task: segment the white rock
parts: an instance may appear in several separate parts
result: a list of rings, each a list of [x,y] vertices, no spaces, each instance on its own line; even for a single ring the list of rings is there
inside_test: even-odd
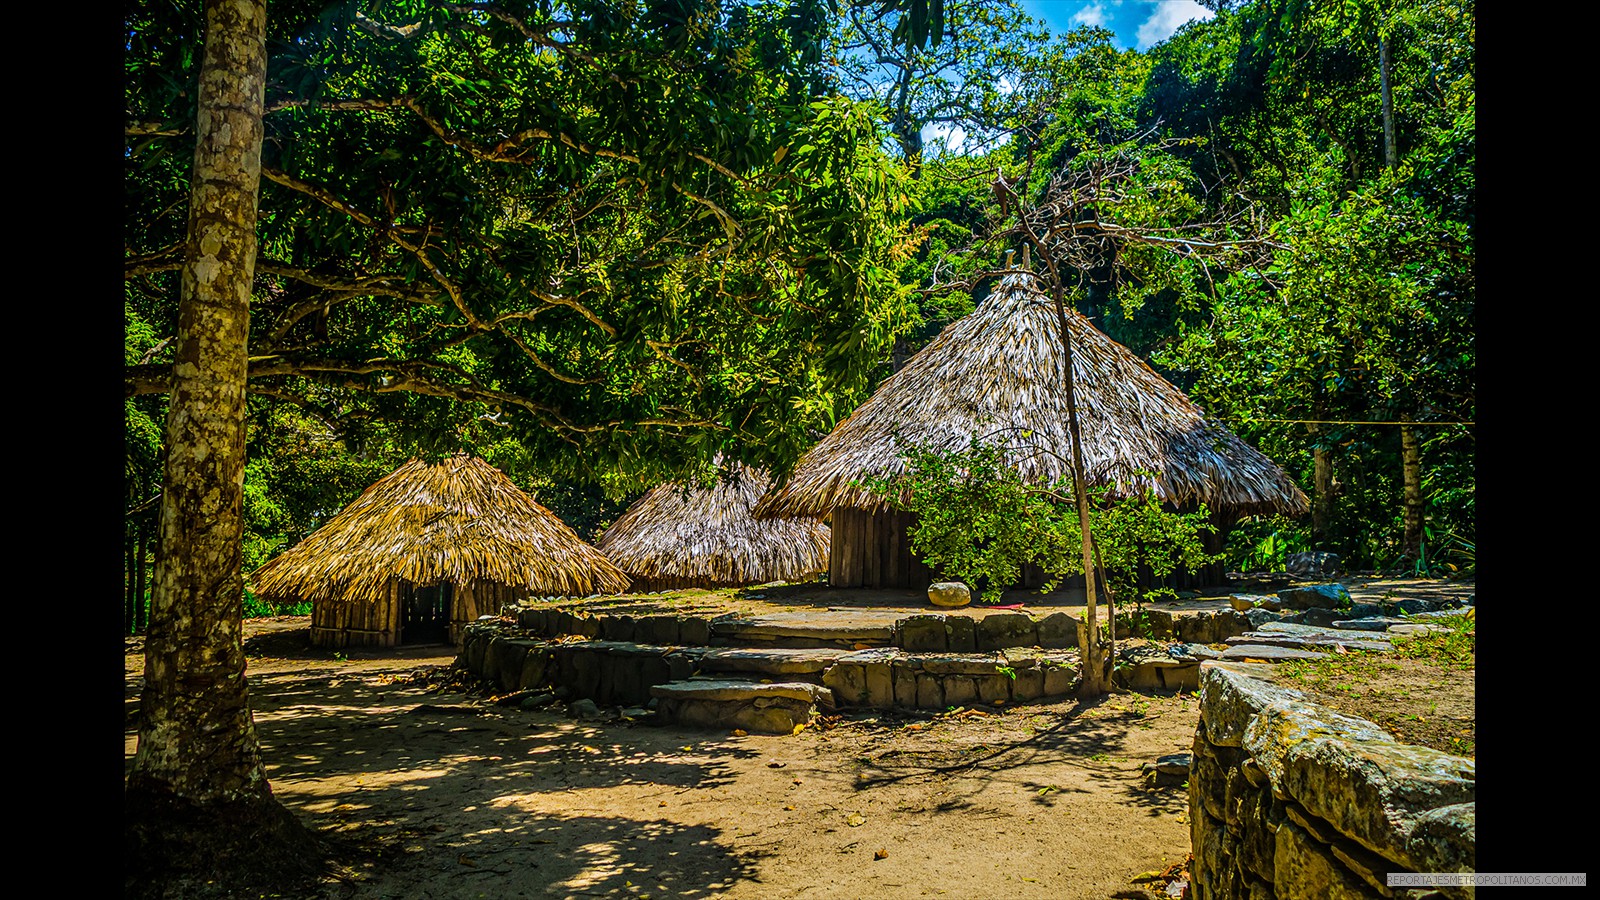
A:
[[[930,585],[928,592],[929,600],[933,605],[946,608],[957,608],[967,606],[971,601],[971,592],[968,586],[960,582],[940,582]]]

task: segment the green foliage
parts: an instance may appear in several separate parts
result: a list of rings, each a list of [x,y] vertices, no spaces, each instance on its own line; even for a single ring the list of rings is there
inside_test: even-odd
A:
[[[1242,572],[1280,572],[1285,570],[1288,555],[1307,550],[1304,529],[1297,527],[1293,521],[1281,516],[1265,516],[1247,519],[1230,530],[1220,557],[1230,570]]]
[[[1106,503],[1101,492],[1090,492],[1096,498],[1091,521],[1091,529],[1108,584],[1117,598],[1142,603],[1177,597],[1173,589],[1159,584],[1140,590],[1138,576],[1142,571],[1158,582],[1179,569],[1197,571],[1214,560],[1203,548],[1204,534],[1214,530],[1204,509],[1183,513],[1168,510],[1149,492]]]
[[[1029,108],[1051,84],[1049,60],[1053,47],[1042,24],[1028,16],[1016,0],[949,0],[944,6],[945,40],[907,49],[900,34],[915,21],[916,13],[856,4],[842,8],[829,39],[828,59],[831,77],[841,93],[854,99],[875,102],[888,120],[896,149],[913,165],[920,165],[924,152],[924,129],[931,127],[947,132],[958,129],[972,145],[991,139],[1017,114]],[[936,139],[936,155],[949,149]]]
[[[1397,636],[1394,645],[1394,653],[1401,658],[1424,660],[1444,667],[1458,669],[1472,668],[1475,664],[1475,616],[1453,615],[1438,617],[1413,617],[1413,621],[1442,626],[1446,631]]]
[[[550,477],[610,481],[608,492],[646,487],[727,451],[753,463],[783,468],[854,405],[912,313],[895,271],[903,260],[909,178],[881,149],[884,133],[869,107],[821,92],[813,63],[820,3],[659,0],[629,3],[578,0],[556,10],[537,4],[495,11],[417,2],[274,6],[272,14],[257,294],[252,304],[252,391],[303,409],[359,448],[370,433],[414,453],[441,454],[514,436]],[[125,201],[130,315],[162,338],[172,333],[191,140],[194,55],[174,49],[199,44],[195,3],[129,9],[126,102],[130,122]],[[132,366],[136,390],[159,390],[160,369]],[[148,365],[169,363],[170,347]]]
[[[963,581],[980,594],[980,602],[995,603],[1020,577],[1023,564],[1037,565],[1048,574],[1042,590],[1051,591],[1063,577],[1083,574],[1081,536],[1070,480],[1050,486],[1025,485],[1005,446],[973,438],[965,451],[944,453],[916,447],[902,447],[909,471],[903,478],[873,478],[864,486],[899,509],[917,515],[908,535],[914,551],[942,576]],[[1201,534],[1210,528],[1203,511],[1184,514],[1166,511],[1150,493],[1109,500],[1104,489],[1090,490],[1091,527],[1109,585],[1117,596],[1139,602],[1170,594],[1170,588],[1154,587],[1141,591],[1137,583],[1141,570],[1159,580],[1179,567],[1198,568],[1210,561],[1201,544]]]
[[[1058,576],[1082,573],[1077,517],[1071,508],[1024,484],[1015,468],[1004,464],[1004,448],[973,439],[968,451],[945,454],[914,447],[902,449],[910,471],[905,479],[873,479],[864,484],[869,490],[918,517],[908,534],[913,549],[936,573],[968,583],[984,603],[998,603],[1003,591],[1019,580],[1023,563],[1033,563]]]
[[[1351,567],[1447,573],[1434,555],[1403,559],[1399,432],[1393,421],[1472,422],[1474,415],[1475,4],[1468,0],[1399,5],[1368,0],[1330,4],[1258,0],[1218,4],[1215,18],[1191,24],[1151,51],[1151,74],[1137,105],[1140,124],[1196,142],[1178,151],[1207,189],[1206,205],[1234,196],[1250,196],[1283,247],[1269,268],[1218,282],[1202,317],[1179,321],[1154,362],[1177,373],[1193,397],[1312,487],[1312,451],[1325,453],[1334,476],[1331,490],[1313,499],[1327,510],[1325,531],[1312,535],[1308,522],[1288,523],[1279,533],[1290,546],[1339,551]],[[1471,426],[1420,426],[1427,542],[1451,533],[1471,543],[1474,531],[1474,442]],[[1388,48],[1397,166],[1385,159],[1379,40]]]
[[[1283,246],[1268,272],[1236,276],[1219,285],[1209,321],[1183,330],[1182,339],[1157,357],[1165,364],[1191,373],[1191,395],[1277,459],[1303,460],[1302,483],[1310,482],[1310,451],[1320,446],[1344,473],[1331,509],[1341,529],[1323,537],[1353,565],[1383,568],[1400,557],[1399,434],[1393,425],[1294,426],[1294,420],[1392,423],[1407,415],[1422,422],[1472,420],[1474,366],[1470,237],[1463,224],[1444,220],[1410,191],[1416,174],[1407,166],[1383,173],[1357,191],[1340,193],[1326,166],[1308,168],[1297,184],[1290,212],[1274,229]],[[1423,426],[1425,458],[1432,461],[1424,476],[1433,528],[1472,536],[1474,483],[1471,430]]]
[[[259,618],[285,615],[300,616],[311,615],[313,604],[309,601],[300,601],[292,604],[276,605],[260,598],[246,588],[243,598],[243,618]]]

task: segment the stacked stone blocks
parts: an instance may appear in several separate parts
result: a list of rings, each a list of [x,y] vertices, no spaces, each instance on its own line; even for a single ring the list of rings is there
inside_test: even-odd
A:
[[[1193,899],[1260,898],[1307,900],[1314,898],[1384,898],[1426,896],[1422,891],[1387,886],[1389,872],[1457,873],[1475,871],[1474,761],[1398,741],[1373,723],[1339,714],[1271,681],[1271,665],[1207,661],[1201,665],[1201,717],[1193,747],[1189,788],[1192,847],[1191,883]],[[1451,898],[1469,896],[1464,888],[1439,888],[1438,893]]]

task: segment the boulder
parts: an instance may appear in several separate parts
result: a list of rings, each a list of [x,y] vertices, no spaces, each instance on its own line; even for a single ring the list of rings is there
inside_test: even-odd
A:
[[[1038,642],[1036,624],[1032,618],[1021,612],[1002,612],[990,614],[977,623],[977,642],[979,650],[993,650],[1021,646],[1036,646]]]
[[[1286,588],[1278,592],[1279,599],[1285,608],[1303,610],[1315,608],[1330,609],[1343,609],[1352,606],[1352,599],[1345,586],[1336,582],[1330,582],[1294,588]]]
[[[1248,622],[1252,630],[1261,628],[1264,624],[1282,619],[1282,614],[1261,608],[1251,610],[1243,614]]]
[[[933,605],[945,608],[957,608],[969,605],[971,601],[971,592],[968,586],[960,582],[938,582],[930,585],[928,589],[929,600]]]
[[[1045,616],[1037,622],[1037,635],[1040,646],[1046,648],[1061,648],[1076,647],[1077,637],[1076,621],[1065,612],[1055,612]],[[1171,634],[1171,614],[1162,613],[1165,617],[1166,631]],[[973,647],[956,648],[953,644],[950,649],[973,649]]]
[[[1316,577],[1340,574],[1342,568],[1341,557],[1337,554],[1320,550],[1289,554],[1286,564],[1286,570],[1290,574],[1301,577]]]
[[[908,651],[917,652],[925,652],[930,651],[943,652],[948,649],[948,638],[946,626],[946,616],[942,614],[924,614],[911,616],[901,620],[897,626],[899,646]]]

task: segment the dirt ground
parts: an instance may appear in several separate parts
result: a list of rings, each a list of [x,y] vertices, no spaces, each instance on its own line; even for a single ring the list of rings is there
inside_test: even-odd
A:
[[[258,732],[274,794],[312,826],[378,851],[324,888],[327,898],[675,897],[708,898],[844,897],[1091,898],[1151,896],[1166,883],[1132,881],[1181,861],[1188,851],[1187,799],[1183,787],[1143,788],[1140,764],[1191,745],[1196,711],[1193,697],[1120,695],[1092,704],[1030,704],[995,714],[851,716],[786,737],[572,720],[553,712],[522,712],[408,681],[409,675],[454,661],[447,647],[410,649],[401,656],[352,653],[343,661],[305,645],[308,617],[246,621],[252,651],[247,668]],[[130,710],[136,700],[142,653],[126,654]],[[125,749],[130,763],[137,735],[130,714]]]
[[[456,654],[445,646],[336,655],[308,646],[309,616],[246,620],[247,677],[268,776],[277,797],[315,828],[359,846],[346,873],[326,883],[319,898],[404,899],[535,897],[842,898],[1132,898],[1166,896],[1167,881],[1155,875],[1183,861],[1190,847],[1184,787],[1145,788],[1139,767],[1161,755],[1189,750],[1198,712],[1194,697],[1124,693],[1082,705],[1072,701],[930,715],[847,715],[783,737],[661,727],[623,721],[580,722],[550,711],[524,712],[436,686]],[[134,638],[127,643],[125,763],[132,764],[143,666],[142,645]]]

